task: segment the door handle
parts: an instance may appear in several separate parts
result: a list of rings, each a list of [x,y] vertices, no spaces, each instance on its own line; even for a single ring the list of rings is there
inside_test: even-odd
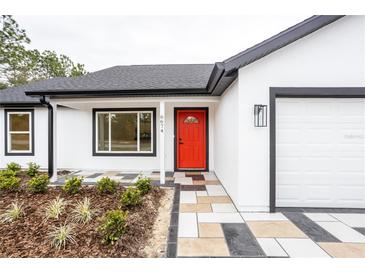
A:
[[[179,138],[179,144],[183,144],[182,139],[183,138]]]

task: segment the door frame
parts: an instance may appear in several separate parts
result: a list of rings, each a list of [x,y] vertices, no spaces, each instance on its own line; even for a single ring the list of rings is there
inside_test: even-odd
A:
[[[270,151],[269,161],[270,165],[269,173],[270,187],[270,212],[276,212],[276,98],[365,98],[365,87],[270,87],[270,123],[269,121],[270,129],[269,137]]]
[[[188,171],[192,171],[190,172],[199,171],[209,171],[209,107],[174,107],[174,159],[174,171],[183,171],[181,172]],[[197,170],[198,169],[181,169],[177,168],[177,137],[176,139],[177,131],[177,112],[180,110],[201,110],[205,111],[206,117],[205,115],[206,125],[205,131],[206,139],[205,141],[206,145],[206,168]]]

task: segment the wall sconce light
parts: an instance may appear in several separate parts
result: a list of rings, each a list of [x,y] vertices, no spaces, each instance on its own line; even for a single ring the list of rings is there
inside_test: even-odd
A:
[[[257,127],[267,127],[267,105],[260,105],[256,104],[258,105],[254,105],[254,126]]]

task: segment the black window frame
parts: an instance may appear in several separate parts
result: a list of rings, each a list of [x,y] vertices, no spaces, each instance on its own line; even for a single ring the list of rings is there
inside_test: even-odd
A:
[[[4,137],[5,142],[4,143],[5,147],[4,151],[5,156],[34,156],[35,146],[35,137],[34,130],[35,132],[34,121],[35,121],[34,116],[34,109],[5,109],[4,112],[4,125],[5,139]],[[9,142],[8,135],[9,135],[8,128],[8,123],[9,123],[8,119],[9,113],[16,113],[18,112],[26,112],[30,113],[30,126],[31,126],[30,130],[30,134],[31,138],[30,145],[31,147],[30,152],[11,152],[7,149],[9,148],[8,143]]]
[[[156,157],[156,149],[157,143],[156,136],[157,138],[156,129],[156,108],[93,108],[92,111],[92,156],[106,156],[111,157],[109,156],[116,157],[114,156],[121,157]],[[152,152],[137,152],[132,153],[126,152],[97,152],[96,143],[96,114],[99,112],[112,112],[115,111],[148,111],[152,112],[152,125],[153,133],[152,148]]]

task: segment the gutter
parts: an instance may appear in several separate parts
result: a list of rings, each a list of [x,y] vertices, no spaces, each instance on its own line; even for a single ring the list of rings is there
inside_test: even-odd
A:
[[[50,179],[53,175],[54,171],[54,160],[53,141],[54,134],[53,125],[53,107],[46,99],[44,95],[40,100],[40,104],[47,106],[48,110],[48,175]]]

